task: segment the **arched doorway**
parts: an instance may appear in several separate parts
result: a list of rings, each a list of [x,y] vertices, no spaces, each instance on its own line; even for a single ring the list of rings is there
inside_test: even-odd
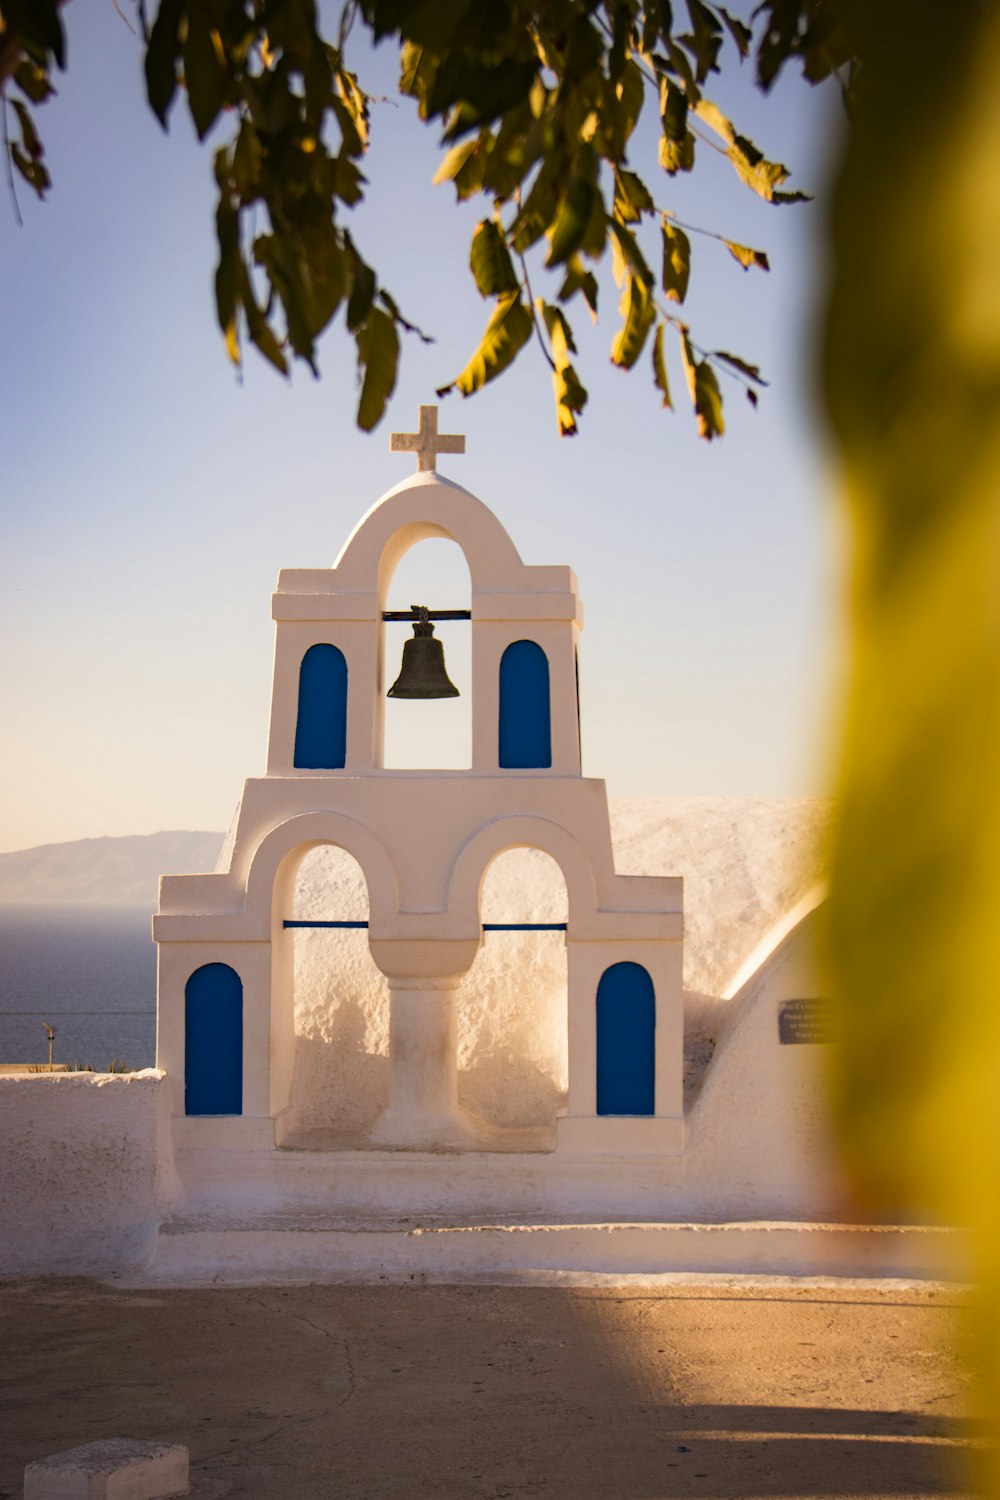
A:
[[[538,848],[518,847],[501,852],[491,861],[482,879],[479,913],[485,929],[481,949],[460,990],[458,1018],[459,1098],[463,1106],[495,1126],[510,1129],[552,1126],[567,1093],[567,965],[565,936],[568,908],[566,885],[559,864]]]
[[[281,1141],[287,1147],[321,1149],[363,1140],[371,1123],[387,1102],[389,1012],[387,983],[371,958],[368,942],[369,896],[364,874],[356,858],[334,844],[316,844],[299,859],[293,879],[286,879],[281,934],[294,1019],[294,1055],[289,1110]]]

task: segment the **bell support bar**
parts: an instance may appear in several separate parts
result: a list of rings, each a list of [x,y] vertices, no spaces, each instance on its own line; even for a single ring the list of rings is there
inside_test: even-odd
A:
[[[472,618],[471,610],[448,610],[432,611],[428,610],[425,617],[431,621],[468,620]],[[397,621],[416,622],[422,617],[419,607],[414,607],[409,610],[389,611],[383,611],[381,617],[383,621]]]
[[[284,929],[367,929],[369,925],[368,921],[352,920],[283,920]],[[482,923],[482,930],[486,932],[495,931],[566,931],[568,923],[532,923]]]

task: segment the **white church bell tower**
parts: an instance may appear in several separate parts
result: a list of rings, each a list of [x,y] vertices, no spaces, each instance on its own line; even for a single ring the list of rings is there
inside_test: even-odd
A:
[[[479,891],[494,857],[512,847],[540,848],[558,863],[566,882],[568,1092],[552,1136],[556,1159],[593,1155],[677,1157],[682,1149],[682,891],[680,879],[615,874],[604,782],[581,776],[576,650],[583,614],[570,567],[526,565],[494,514],[476,497],[436,472],[437,453],[464,451],[464,438],[437,433],[437,408],[422,406],[418,433],[393,435],[392,449],[417,454],[418,471],[379,500],[359,522],[333,567],[281,570],[273,600],[276,640],[266,775],[248,780],[216,874],[163,877],[154,931],[159,953],[158,1064],[172,1080],[174,1131],[179,1144],[273,1149],[282,1142],[295,1062],[293,939],[292,892],[302,856],[319,844],[335,844],[358,860],[369,892],[368,944],[390,990],[388,1089],[365,1146],[376,1151],[492,1152],[521,1149],[514,1138],[460,1106],[455,994],[484,940]],[[395,568],[412,545],[427,537],[448,538],[462,548],[471,576],[472,754],[468,770],[396,770],[385,766],[385,699],[400,669],[385,653],[386,622],[388,590]],[[423,647],[411,654],[399,695],[438,696],[432,652]],[[413,611],[414,643],[433,641],[434,600]],[[364,926],[333,910],[314,926]]]

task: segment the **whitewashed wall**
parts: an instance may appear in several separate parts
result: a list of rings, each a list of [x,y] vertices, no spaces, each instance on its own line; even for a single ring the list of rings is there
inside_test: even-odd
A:
[[[168,1089],[164,1075],[153,1069],[132,1075],[62,1074],[0,1077],[0,1271],[4,1274],[53,1273],[97,1274],[142,1265],[153,1249],[161,1213],[177,1191],[171,1156]]]
[[[686,880],[687,1045],[695,1061],[686,1153],[680,1175],[662,1188],[658,1210],[666,1217],[807,1217],[837,1208],[836,1165],[826,1136],[818,1067],[827,1048],[777,1045],[776,1013],[782,997],[817,994],[810,920],[795,929],[730,1001],[723,998],[743,963],[814,886],[820,871],[817,841],[828,813],[825,803],[735,799],[665,799],[611,803],[618,869],[624,873],[682,873]],[[52,1272],[98,1274],[141,1266],[153,1247],[160,1218],[180,1192],[171,1154],[167,1079],[153,1070],[135,1075],[34,1075],[0,1080],[0,1275]],[[463,1102],[490,1120],[514,1126],[551,1120],[565,1092],[565,952],[560,934],[489,936],[462,992],[460,1048]],[[304,933],[297,938],[295,1021],[297,1035],[293,1104],[301,1128],[327,1127],[345,1133],[365,1126],[385,1101],[389,1010],[384,982],[368,955],[365,933]],[[558,869],[536,851],[515,851],[494,862],[484,887],[483,920],[562,921],[566,899]],[[295,900],[297,917],[359,919],[368,914],[364,887],[356,868],[332,850],[319,849],[303,864]]]

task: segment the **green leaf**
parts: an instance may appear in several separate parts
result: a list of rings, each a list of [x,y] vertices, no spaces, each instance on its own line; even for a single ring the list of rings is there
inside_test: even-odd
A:
[[[467,52],[456,52],[442,61],[435,74],[432,89],[426,99],[427,118],[435,118],[457,105],[442,138],[447,142],[500,119],[527,99],[535,82],[537,63],[506,59],[498,60],[496,55],[473,60]]]
[[[231,168],[233,184],[243,202],[250,202],[256,197],[263,163],[263,149],[259,134],[250,118],[243,119],[232,155]]]
[[[204,138],[214,123],[225,101],[229,79],[219,34],[211,24],[208,7],[196,1],[187,7],[187,33],[183,47],[184,74],[192,116],[200,139]]]
[[[535,305],[541,314],[552,345],[552,354],[556,362],[567,357],[568,353],[578,353],[570,324],[559,308],[545,302],[539,298]]]
[[[481,132],[482,154],[476,161],[479,171],[479,184],[499,202],[509,200],[547,148],[549,142],[547,134],[549,94],[538,82],[537,87],[539,96],[537,113],[529,103],[508,113],[495,137],[488,131]]]
[[[739,357],[723,350],[717,350],[712,353],[713,358],[722,360],[761,386],[767,386],[768,382],[762,378],[759,367],[751,364]]]
[[[348,157],[341,154],[334,159],[333,181],[335,194],[345,204],[353,207],[363,199],[363,186],[367,180],[363,175],[355,162]]]
[[[51,185],[50,177],[42,162],[34,159],[27,155],[19,143],[11,142],[9,147],[11,157],[21,175],[42,199]]]
[[[620,368],[631,369],[639,358],[655,318],[655,309],[649,289],[637,275],[629,274],[619,308],[624,318],[624,325],[613,341],[611,352],[611,362]]]
[[[434,176],[433,185],[439,185],[448,181],[455,181],[457,195],[460,200],[482,187],[481,138],[477,136],[460,143],[449,150]],[[479,178],[474,187],[470,185],[470,176]]]
[[[763,252],[728,240],[722,241],[733,257],[746,269],[754,266],[766,272],[770,269],[767,255]]]
[[[389,312],[398,328],[413,334],[425,344],[435,343],[434,337],[425,333],[422,329],[410,321],[402,314],[398,305],[395,300],[385,289],[380,287],[377,293],[377,298]]]
[[[22,143],[29,156],[35,161],[40,161],[44,154],[44,149],[28,110],[19,100],[13,99],[12,103],[20,125]]]
[[[352,121],[361,149],[367,148],[369,141],[369,99],[358,83],[356,75],[343,68],[338,68],[335,77],[338,94]]]
[[[449,50],[466,15],[477,0],[450,0],[445,4],[417,0],[417,3],[410,3],[396,8],[396,20],[388,29],[394,30],[398,28],[409,39],[429,49],[437,55]],[[387,16],[386,6],[380,8],[383,17]]]
[[[472,240],[470,254],[470,266],[477,286],[482,296],[493,297],[518,290],[519,283],[502,233],[494,220],[483,220],[477,227]]]
[[[279,343],[264,314],[256,302],[247,266],[241,262],[241,298],[251,340],[268,361],[281,373],[287,375],[288,365]]]
[[[457,388],[464,396],[471,395],[508,368],[532,335],[533,325],[530,311],[516,292],[501,297],[491,317],[479,346],[469,363],[457,379],[436,391],[440,398]]]
[[[736,45],[742,59],[748,57],[752,40],[752,33],[751,28],[730,13],[726,8],[719,6],[718,10],[732,39]]]
[[[696,64],[698,83],[702,83],[710,71],[718,71],[717,59],[723,38],[722,29],[713,13],[699,0],[685,0],[691,21],[692,33],[683,35],[678,38],[693,58]]]
[[[683,142],[687,134],[688,128],[689,99],[686,93],[680,89],[668,78],[662,77],[660,81],[660,113],[663,133],[668,140],[677,143]]]
[[[373,307],[364,325],[356,334],[359,369],[364,372],[357,414],[357,425],[363,431],[372,431],[382,418],[396,383],[399,352],[399,338],[393,319],[379,307]]]
[[[582,292],[593,319],[596,321],[598,308],[598,284],[596,278],[592,272],[585,270],[583,263],[577,255],[568,261],[564,280],[557,294],[558,301],[566,302],[572,299],[578,292]]]
[[[752,142],[741,136],[735,135],[726,153],[741,180],[766,201],[774,201],[775,189],[790,176],[789,169],[782,164],[768,161]]]
[[[601,80],[598,96],[593,102],[596,109],[598,132],[595,138],[604,157],[612,163],[618,164],[624,161],[628,143],[634,130],[645,99],[645,89],[642,74],[635,62],[630,58],[620,79],[616,84],[606,78]]]
[[[799,202],[806,202],[813,201],[813,195],[804,191],[797,190],[790,192],[776,191],[771,194],[770,201],[775,204],[787,204]]]
[[[543,163],[509,231],[508,237],[512,247],[517,253],[523,253],[541,237],[551,223],[556,212],[557,196],[557,183],[563,163],[561,158],[552,153]]]
[[[701,121],[706,124],[721,138],[729,145],[736,139],[736,132],[731,122],[714,103],[703,97],[693,107],[694,112]]]
[[[217,318],[224,335],[228,354],[233,363],[238,366],[241,361],[238,331],[238,316],[243,269],[239,241],[239,216],[223,187],[216,212],[216,227],[219,250],[219,259],[215,276],[215,286]],[[225,179],[228,153],[226,148],[221,148],[216,154],[216,179],[222,183]]]
[[[4,30],[14,36],[20,48],[38,54],[37,61],[42,62],[42,55],[51,52],[60,68],[65,69],[65,39],[59,13],[59,0],[5,0],[3,11]]]
[[[23,58],[14,71],[13,77],[16,84],[30,101],[35,104],[41,103],[55,92],[45,69],[30,58]]]
[[[723,401],[715,372],[707,362],[701,360],[695,368],[695,393],[694,402],[698,421],[699,435],[708,441],[724,435],[725,427],[723,416]]]
[[[652,348],[652,359],[654,382],[655,386],[661,392],[663,408],[673,409],[670,393],[665,359],[664,344],[665,325],[661,322],[657,325]]]
[[[684,231],[665,217],[662,226],[662,244],[663,256],[662,285],[668,299],[682,304],[687,294],[690,271],[690,241]]]
[[[179,31],[182,9],[182,0],[162,0],[150,34],[145,61],[145,74],[149,104],[165,130],[168,111],[176,91],[177,83],[177,65],[181,50]]]
[[[628,228],[612,217],[607,222],[607,228],[612,236],[613,244],[620,254],[623,266],[630,267],[632,272],[647,288],[652,289],[655,279],[634,236]],[[620,285],[622,276],[615,276]]]
[[[660,165],[672,176],[679,171],[691,171],[694,165],[695,151],[694,137],[688,128],[689,102],[688,94],[677,87],[670,79],[662,76],[660,80],[660,96],[661,132],[658,152]]]
[[[658,153],[660,164],[669,175],[674,175],[678,172],[688,172],[693,169],[695,161],[695,138],[689,131],[679,143],[664,136],[660,137]]]
[[[643,212],[655,212],[655,204],[648,189],[636,173],[620,168],[615,175],[614,211],[617,218],[626,223],[639,223]]]
[[[670,39],[665,42],[666,57],[655,56],[654,62],[662,82],[663,71],[669,71],[681,80],[688,102],[693,106],[700,98],[700,91],[690,62],[683,49],[677,45]]]
[[[716,375],[706,360],[696,360],[687,328],[681,325],[679,332],[683,362],[691,401],[698,423],[699,435],[707,441],[723,436],[725,430],[722,407],[722,399]]]
[[[305,288],[309,327],[316,336],[328,325],[348,290],[351,273],[351,257],[344,245],[339,232],[331,222],[305,231],[302,237],[306,265]],[[383,295],[382,300],[388,305],[389,300]]]
[[[553,383],[560,436],[571,436],[576,434],[578,427],[576,416],[583,411],[588,399],[588,392],[579,380],[572,364],[567,362],[557,367],[553,374]]]
[[[30,99],[31,104],[42,104],[54,94],[48,75],[31,57],[23,57],[13,71],[13,80],[25,99]]]
[[[351,289],[348,299],[346,318],[348,330],[353,333],[367,320],[376,291],[376,281],[374,271],[354,252],[353,256]]]
[[[573,170],[558,206],[551,228],[549,253],[545,263],[549,267],[564,263],[582,247],[599,193],[590,171]]]
[[[648,53],[654,49],[661,37],[669,39],[673,23],[671,6],[668,0],[649,0],[645,7],[645,12],[643,16],[642,51]]]
[[[295,354],[307,361],[315,372],[313,357],[313,337],[316,330],[313,323],[301,243],[290,240],[285,234],[258,235],[253,247],[254,260],[265,272],[284,310],[289,341]]]
[[[576,417],[584,408],[589,397],[569,360],[569,354],[577,352],[570,324],[559,309],[538,299],[538,305],[549,335],[554,366],[553,385],[556,402],[557,420],[561,436],[573,436],[577,431]]]

